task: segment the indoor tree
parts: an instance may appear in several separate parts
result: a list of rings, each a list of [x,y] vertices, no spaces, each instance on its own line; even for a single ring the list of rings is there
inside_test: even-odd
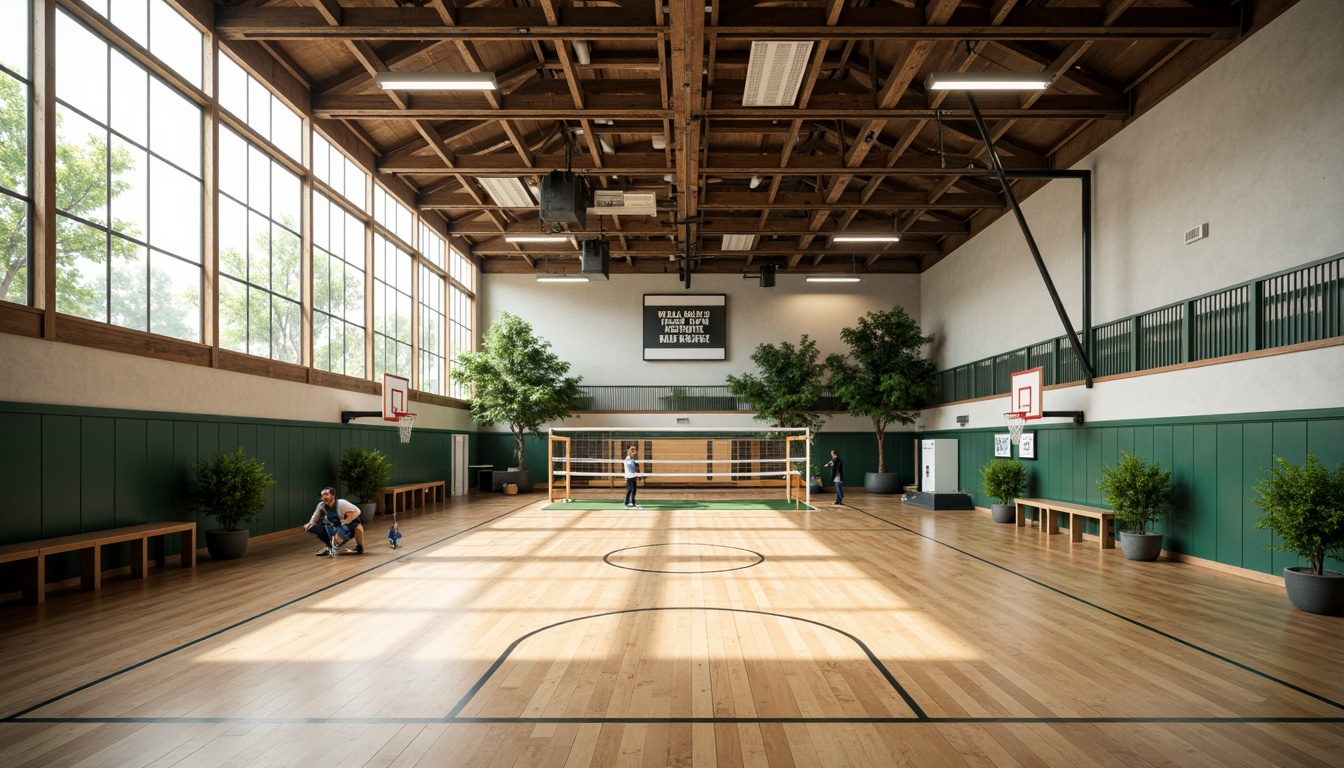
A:
[[[826,359],[826,367],[830,373],[829,387],[850,415],[871,418],[877,442],[878,473],[885,473],[884,440],[885,430],[893,423],[911,425],[919,414],[912,411],[929,400],[936,391],[935,368],[933,362],[922,355],[922,348],[934,338],[924,335],[918,324],[898,305],[890,310],[871,312],[860,318],[855,326],[842,329],[841,338],[849,347],[849,355],[833,354]]]
[[[506,424],[515,439],[519,470],[525,470],[524,439],[528,434],[541,439],[540,426],[546,422],[566,419],[579,404],[581,377],[566,376],[571,366],[551,351],[551,343],[535,334],[531,324],[505,311],[484,335],[480,352],[461,352],[451,374],[453,379],[469,388],[472,393],[469,403],[472,418],[484,427]]]
[[[816,412],[823,388],[824,365],[820,361],[816,344],[805,333],[796,347],[788,342],[759,344],[750,359],[757,365],[757,374],[729,375],[727,381],[730,391],[735,398],[750,405],[756,412],[756,419],[781,428],[809,427],[814,433],[822,427],[822,417]]]

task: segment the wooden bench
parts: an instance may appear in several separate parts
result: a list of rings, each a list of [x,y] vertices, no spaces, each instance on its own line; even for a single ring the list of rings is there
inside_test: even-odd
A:
[[[45,598],[45,565],[47,556],[66,552],[79,551],[81,555],[81,588],[87,591],[100,590],[102,581],[101,554],[103,545],[131,542],[132,547],[131,570],[133,578],[144,579],[148,569],[148,540],[152,537],[179,533],[181,537],[181,561],[183,567],[194,567],[196,560],[196,524],[192,522],[166,522],[145,524],[45,539],[0,547],[0,562],[20,562],[24,563],[22,589],[23,601],[30,603],[43,603]],[[161,553],[157,563],[164,565],[164,558]]]
[[[1072,542],[1082,542],[1082,518],[1098,519],[1100,526],[1100,540],[1102,549],[1113,549],[1115,545],[1114,511],[1075,503],[1031,498],[1018,498],[1015,505],[1016,522],[1019,527],[1026,525],[1026,508],[1031,507],[1038,509],[1039,529],[1043,532],[1054,534],[1059,533],[1058,521],[1055,513],[1069,515],[1069,527]]]
[[[388,486],[384,489],[379,506],[379,511],[383,513],[403,511],[415,507],[421,507],[428,503],[441,502],[445,501],[446,487],[445,480],[434,481]]]

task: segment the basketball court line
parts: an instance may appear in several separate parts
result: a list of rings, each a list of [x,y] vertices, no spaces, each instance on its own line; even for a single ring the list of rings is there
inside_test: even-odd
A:
[[[205,635],[82,685],[13,714],[0,718],[0,722],[23,722],[19,718],[30,712],[44,707],[179,652],[236,629],[342,585],[366,574],[400,561],[434,546],[526,508],[529,504],[508,511],[440,539],[357,572],[322,587]]]
[[[1067,598],[1198,652],[1256,675],[1343,711],[1343,704],[1236,661],[1220,654],[1102,606],[1004,566],[889,520],[855,507],[856,511],[882,521],[963,555],[993,567]]]
[[[228,724],[249,725],[300,724],[756,724],[993,724],[1209,724],[1344,723],[1344,717],[1276,716],[1250,717],[928,717],[879,661],[876,666],[920,717],[465,717],[456,715],[521,641],[546,629],[597,616],[688,608],[653,607],[622,610],[569,619],[519,636],[446,717],[353,718],[349,717],[86,717],[27,717],[28,714],[323,593],[362,576],[541,503],[529,502],[276,606],[1,718],[0,723],[95,724]],[[1173,642],[1342,711],[1340,703],[1053,586],[1008,567],[852,505],[847,508],[885,524],[889,529],[914,535]],[[871,660],[877,661],[864,642],[848,633],[810,619],[760,611],[704,606],[689,609],[705,611],[740,611],[807,622],[839,632],[857,642]]]

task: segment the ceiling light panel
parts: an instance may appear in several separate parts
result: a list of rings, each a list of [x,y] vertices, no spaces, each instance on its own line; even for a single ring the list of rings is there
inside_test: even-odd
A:
[[[493,72],[381,72],[375,74],[374,79],[381,88],[389,90],[497,90],[497,82]]]
[[[722,236],[722,249],[725,251],[748,251],[752,249],[755,243],[756,235],[733,234]]]
[[[531,208],[538,205],[526,188],[517,177],[482,177],[477,180],[498,206],[509,208]]]
[[[1032,73],[997,72],[933,72],[926,79],[926,89],[931,90],[1042,90],[1049,87],[1053,79],[1051,74],[1042,72]]]
[[[900,236],[893,234],[869,233],[837,233],[831,237],[832,242],[881,243],[900,242]]]
[[[795,103],[800,85],[808,63],[813,45],[813,41],[754,41],[752,45],[743,95],[743,106],[791,106]]]

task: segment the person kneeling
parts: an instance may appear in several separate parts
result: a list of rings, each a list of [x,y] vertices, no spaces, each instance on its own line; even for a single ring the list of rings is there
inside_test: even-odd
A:
[[[321,490],[321,500],[310,519],[304,526],[304,530],[315,536],[325,544],[324,549],[316,553],[317,556],[334,556],[338,548],[352,539],[356,541],[356,547],[351,551],[356,554],[363,554],[363,537],[364,531],[360,518],[361,512],[357,506],[343,499],[337,499],[333,488],[328,487]]]

